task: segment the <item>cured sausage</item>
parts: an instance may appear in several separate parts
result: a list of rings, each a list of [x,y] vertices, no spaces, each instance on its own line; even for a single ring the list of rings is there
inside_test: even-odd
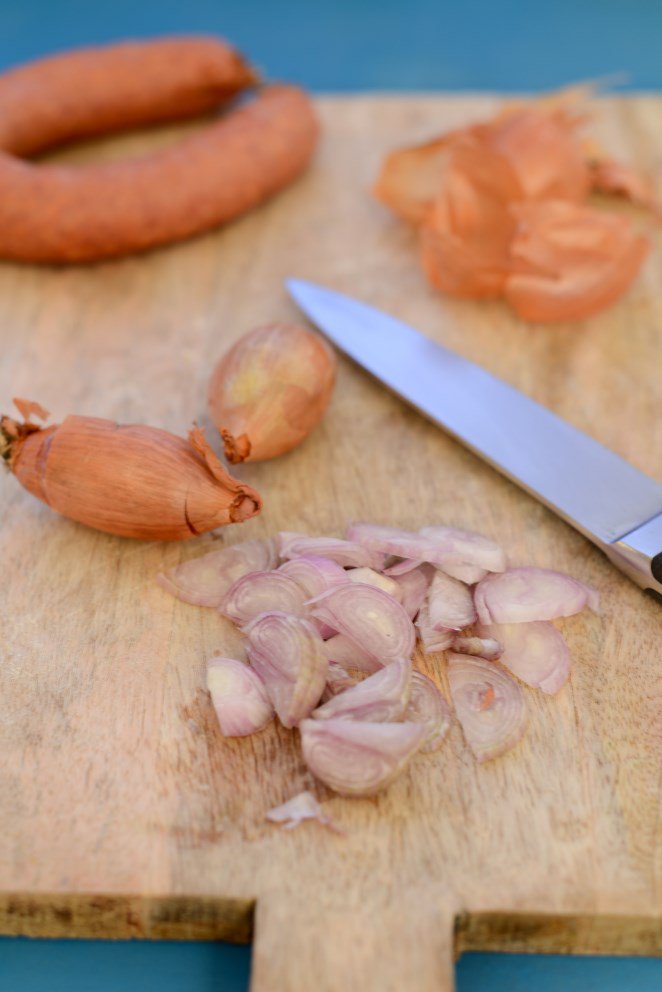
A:
[[[295,178],[309,162],[317,140],[317,124],[309,97],[294,86],[266,86],[246,103],[170,147],[128,161],[78,166],[36,164],[19,158],[79,138],[188,116],[211,109],[256,81],[252,69],[225,43],[211,39],[174,39],[65,54],[20,68],[0,77],[0,257],[21,261],[54,262],[92,261],[136,252],[194,235],[229,220],[256,205]]]

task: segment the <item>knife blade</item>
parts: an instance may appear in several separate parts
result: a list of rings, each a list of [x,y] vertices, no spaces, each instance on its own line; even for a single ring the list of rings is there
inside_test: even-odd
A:
[[[288,279],[285,286],[301,310],[337,346],[414,407],[539,500],[592,541],[616,565],[642,588],[662,593],[662,486],[596,441],[505,382],[390,315],[350,297],[303,280]]]

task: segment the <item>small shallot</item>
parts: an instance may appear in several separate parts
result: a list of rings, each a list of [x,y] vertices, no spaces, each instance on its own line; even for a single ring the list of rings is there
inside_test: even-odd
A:
[[[498,756],[515,746],[521,738],[526,728],[526,712],[523,694],[517,683],[496,663],[472,656],[450,653],[448,657],[448,675],[453,703],[466,740],[479,763]]]
[[[224,595],[235,581],[250,572],[270,570],[276,566],[277,558],[274,540],[255,539],[228,546],[184,562],[157,576],[157,582],[166,590],[178,599],[191,604],[209,607],[218,607]]]
[[[356,542],[334,538],[324,537],[311,537],[305,534],[294,532],[279,532],[279,545],[281,558],[290,559],[302,556],[317,556],[330,559],[343,567],[368,567],[378,570],[383,568],[385,555],[378,552],[372,553]]]
[[[567,680],[570,672],[570,657],[567,645],[561,634],[551,623],[543,621],[522,623],[489,625],[479,628],[481,635],[492,638],[497,638],[502,647],[500,662],[522,681],[549,694],[554,694],[560,690]]]
[[[384,591],[373,586],[356,583],[337,587],[317,598],[311,605],[312,615],[326,623],[383,662],[403,658],[411,658],[415,642],[415,632],[412,622],[401,605]]]
[[[317,820],[320,824],[337,832],[341,832],[332,819],[324,813],[320,804],[311,792],[303,791],[281,805],[271,809],[266,814],[266,819],[272,822],[282,824],[285,830],[292,830],[305,820]]]
[[[251,664],[261,678],[282,724],[286,727],[293,727],[310,714],[318,703],[325,687],[328,668],[323,641],[314,627],[306,620],[283,613],[274,612],[262,614],[247,627],[248,643],[247,653]]]
[[[293,579],[277,571],[252,572],[241,577],[232,585],[223,598],[219,607],[220,612],[238,625],[243,626],[261,614],[269,612],[280,612],[303,615],[305,611],[306,594]]]
[[[247,665],[234,659],[218,657],[209,660],[207,667],[207,684],[218,719],[221,732],[226,737],[246,736],[260,730],[273,719],[274,711],[265,687],[258,674]]]
[[[570,616],[582,611],[586,605],[597,612],[599,605],[599,597],[596,591],[578,580],[559,572],[537,567],[517,567],[496,575],[489,575],[478,584],[475,591],[475,602],[480,624],[501,623],[517,623],[544,620]]]
[[[0,417],[0,455],[22,486],[61,515],[106,533],[144,540],[184,540],[226,524],[245,521],[261,510],[261,499],[253,489],[233,478],[219,461],[199,428],[194,427],[186,440],[162,430],[142,425],[121,425],[109,420],[84,416],[67,416],[61,424],[40,429],[31,419],[33,414],[45,418],[48,414],[35,403],[18,400],[14,402],[24,418],[22,424],[7,416]]]
[[[476,618],[476,612],[471,591],[464,583],[440,571],[436,571],[431,583],[428,595],[428,607],[430,624],[436,630],[460,630],[472,624]]]
[[[211,417],[223,437],[226,456],[230,462],[257,461],[273,458],[291,450],[303,441],[322,418],[329,402],[335,381],[336,361],[333,351],[322,337],[309,329],[294,324],[276,323],[257,328],[240,339],[222,358],[213,372],[209,387],[209,406]]]
[[[303,757],[312,774],[339,794],[349,796],[371,796],[392,782],[404,770],[409,760],[425,741],[428,731],[427,725],[414,723],[377,723],[359,722],[343,719],[327,720],[304,720],[300,726]]]
[[[313,718],[323,720],[339,718],[350,720],[380,722],[390,722],[400,720],[404,717],[410,694],[411,662],[407,659],[399,659],[364,680],[349,688],[325,702],[312,713]]]
[[[443,741],[449,729],[451,717],[450,709],[446,700],[432,680],[419,671],[413,671],[410,686],[410,700],[404,715],[405,720],[424,724],[429,730],[421,749],[422,752],[427,753],[437,750]]]

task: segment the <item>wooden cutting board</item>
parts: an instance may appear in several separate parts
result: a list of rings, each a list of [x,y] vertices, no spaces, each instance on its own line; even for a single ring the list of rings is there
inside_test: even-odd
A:
[[[142,544],[101,535],[57,517],[6,476],[0,480],[2,504],[0,855],[0,932],[42,936],[254,939],[253,992],[430,992],[452,988],[452,955],[470,949],[656,954],[662,952],[660,816],[662,737],[661,608],[616,572],[584,539],[349,363],[341,359],[338,385],[326,421],[300,449],[272,463],[247,467],[241,474],[265,496],[265,513],[250,524],[184,544]],[[514,384],[652,475],[660,474],[662,449],[660,252],[654,253],[629,296],[596,320],[571,326],[528,327],[500,305],[452,301],[432,293],[418,268],[414,235],[373,201],[367,191],[385,150],[479,117],[496,106],[492,98],[364,97],[320,100],[325,137],[315,166],[294,188],[226,230],[145,257],[85,268],[0,267],[1,400],[7,410],[12,394],[38,399],[59,419],[70,412],[159,425],[180,433],[204,413],[205,384],[215,359],[234,339],[257,323],[297,316],[282,287],[288,274],[316,280],[381,306]],[[309,823],[289,833],[264,822],[264,812],[313,783],[302,763],[295,733],[273,725],[255,738],[227,742],[219,734],[204,683],[205,659],[238,649],[237,637],[216,613],[176,602],[153,582],[156,572],[210,548],[283,529],[339,534],[351,517],[415,528],[438,521],[477,529],[503,541],[513,561],[564,569],[602,590],[604,618],[587,613],[562,623],[575,660],[571,681],[555,699],[527,689],[530,729],[521,746],[499,760],[478,767],[455,724],[442,751],[415,759],[410,770],[379,798],[357,801],[331,798],[328,809],[347,832],[342,837]],[[649,168],[661,163],[660,99],[640,98],[602,105],[593,130],[609,149]],[[131,136],[66,156],[126,156],[172,136]],[[428,665],[445,686],[441,656]]]

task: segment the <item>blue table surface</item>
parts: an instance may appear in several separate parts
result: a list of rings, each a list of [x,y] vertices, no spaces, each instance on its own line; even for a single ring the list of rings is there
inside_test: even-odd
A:
[[[453,4],[439,0],[283,0],[279,2],[235,0],[115,0],[109,4],[84,0],[0,0],[0,69],[66,47],[177,32],[215,32],[230,38],[272,77],[296,81],[317,91],[471,89],[536,91],[580,79],[619,75],[625,89],[658,89],[662,87],[662,3],[657,0],[540,0],[535,5],[511,0],[462,0]],[[243,992],[248,986],[251,949],[224,944],[52,941],[0,938],[0,992],[109,992],[157,989],[161,992]],[[462,957],[457,968],[458,992],[485,990],[492,992],[658,992],[662,987],[662,960],[471,954]]]

